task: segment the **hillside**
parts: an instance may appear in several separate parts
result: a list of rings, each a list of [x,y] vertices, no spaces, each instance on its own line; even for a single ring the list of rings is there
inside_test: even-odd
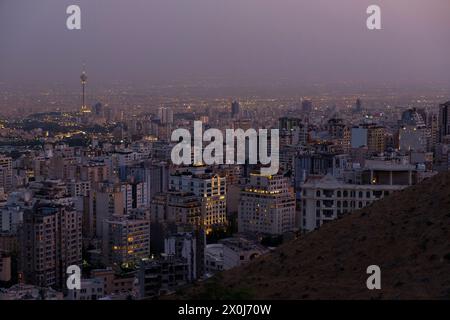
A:
[[[328,224],[318,230],[286,244],[267,256],[262,257],[247,265],[224,272],[217,277],[179,293],[178,298],[189,299],[237,299],[241,298],[260,299],[450,299],[450,173],[445,173],[426,180],[420,184],[394,194],[367,207]],[[380,266],[382,289],[370,291],[366,286],[366,267],[374,264]]]

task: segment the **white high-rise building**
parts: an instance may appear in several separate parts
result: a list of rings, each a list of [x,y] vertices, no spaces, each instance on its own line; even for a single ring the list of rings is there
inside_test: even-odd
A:
[[[267,176],[256,174],[252,174],[249,182],[241,192],[238,215],[238,224],[239,232],[247,232],[276,235],[295,230],[295,216],[296,208],[295,195],[288,185],[288,179],[280,175],[271,176]]]

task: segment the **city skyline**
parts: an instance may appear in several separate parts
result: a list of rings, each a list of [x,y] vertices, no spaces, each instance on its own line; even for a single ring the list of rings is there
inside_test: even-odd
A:
[[[450,32],[448,25],[449,0],[83,0],[50,0],[30,1],[0,0],[0,227],[0,300],[215,300],[268,300],[261,305],[243,304],[229,305],[238,316],[270,314],[273,300],[340,299],[448,299],[450,279],[449,211],[450,207]],[[188,301],[182,306],[157,304],[168,314],[209,316],[222,311],[205,302],[205,307],[195,307]]]

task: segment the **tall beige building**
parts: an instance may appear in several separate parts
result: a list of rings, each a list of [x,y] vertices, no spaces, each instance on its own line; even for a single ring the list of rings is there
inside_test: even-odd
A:
[[[206,172],[205,167],[196,167],[184,172],[178,172],[170,176],[170,190],[188,193],[191,193],[197,197],[201,204],[201,223],[207,231],[215,226],[222,227],[227,225],[226,208],[226,178],[215,174]]]
[[[375,126],[370,126],[368,127],[367,136],[367,143],[368,151],[371,153],[382,153],[385,151],[386,147],[386,131],[385,127],[379,126],[377,126],[373,125]]]
[[[279,235],[296,229],[295,222],[296,207],[295,196],[292,190],[289,188],[288,179],[280,175],[271,176],[267,176],[256,174],[252,174],[249,182],[241,192],[238,214],[238,224],[239,232],[245,232],[275,235]]]

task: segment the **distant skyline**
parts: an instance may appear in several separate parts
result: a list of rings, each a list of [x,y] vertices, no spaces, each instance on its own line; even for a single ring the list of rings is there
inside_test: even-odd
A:
[[[83,63],[86,63],[90,84],[101,86],[121,81],[134,84],[195,83],[199,81],[230,85],[267,85],[283,83],[289,86],[307,86],[317,83],[359,82],[374,85],[387,82],[405,86],[431,83],[449,83],[450,58],[450,0],[194,0],[42,0],[36,1],[0,0],[0,82],[22,85],[37,85],[44,88],[60,83],[72,89],[79,80]],[[78,4],[82,10],[82,31],[70,31],[65,28],[66,6]],[[371,3],[382,7],[382,31],[369,31],[366,27],[366,9]]]

